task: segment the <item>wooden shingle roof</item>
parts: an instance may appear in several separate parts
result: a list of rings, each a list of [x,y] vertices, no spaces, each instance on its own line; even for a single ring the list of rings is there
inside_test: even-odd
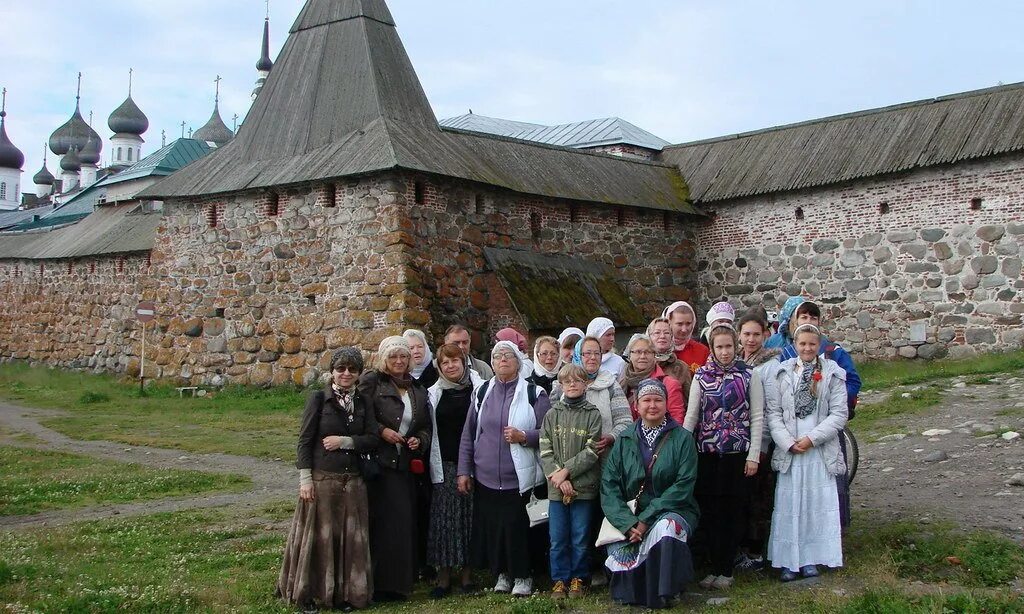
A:
[[[693,202],[705,203],[749,196],[817,187],[857,179],[1024,150],[1024,83],[1020,83],[810,121],[752,132],[672,146],[665,149],[659,159],[678,166],[689,185]]]
[[[396,169],[413,170],[488,184],[527,194],[698,214],[688,202],[688,191],[679,171],[673,165],[632,160],[449,129],[440,128],[398,34],[384,0],[308,0],[296,21],[268,79],[236,137],[218,150],[141,193],[144,198],[188,197],[292,185]]]

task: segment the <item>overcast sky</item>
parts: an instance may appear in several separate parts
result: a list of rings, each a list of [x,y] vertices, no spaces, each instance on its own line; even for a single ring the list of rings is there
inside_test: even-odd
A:
[[[1024,3],[1016,1],[967,2],[864,0],[857,2],[677,0],[389,0],[400,34],[439,119],[468,112],[548,125],[617,115],[672,142],[683,142],[1024,80]],[[169,140],[181,135],[181,122],[197,130],[212,112],[215,75],[222,75],[221,111],[229,128],[234,114],[244,117],[250,103],[265,7],[263,0],[102,0],[85,4],[77,0],[0,0],[0,86],[8,88],[8,135],[26,155],[25,185],[40,166],[44,141],[73,111],[76,73],[83,72],[82,112],[95,111],[94,128],[108,139],[107,116],[127,95],[129,66],[135,70],[133,97],[151,121],[144,153],[155,151],[165,129]],[[275,58],[303,1],[270,0],[271,56]],[[104,160],[109,160],[109,142],[104,144]]]

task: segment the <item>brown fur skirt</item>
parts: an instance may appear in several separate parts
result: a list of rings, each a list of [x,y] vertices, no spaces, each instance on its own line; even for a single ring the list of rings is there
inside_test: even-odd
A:
[[[368,531],[369,526],[367,492],[364,481],[357,475],[325,472],[313,470],[314,500],[310,502],[299,501],[290,527],[282,566],[277,585],[277,595],[294,605],[339,608],[347,604],[361,609],[370,603],[373,592]]]

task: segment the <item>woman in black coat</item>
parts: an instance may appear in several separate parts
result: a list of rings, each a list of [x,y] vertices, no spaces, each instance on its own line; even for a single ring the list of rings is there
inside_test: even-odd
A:
[[[360,377],[358,391],[374,414],[381,440],[377,452],[381,473],[369,486],[370,516],[370,544],[374,573],[375,601],[404,600],[412,592],[418,566],[416,550],[418,531],[427,529],[417,526],[416,475],[424,472],[426,455],[431,439],[431,424],[426,390],[414,382],[409,373],[410,351],[405,337],[393,336],[381,341],[376,361],[376,368]]]
[[[358,608],[369,606],[373,591],[370,564],[368,501],[366,485],[360,473],[360,454],[377,449],[379,442],[378,428],[372,412],[356,393],[356,382],[363,370],[363,360],[359,349],[349,347],[336,350],[331,361],[331,379],[323,389],[310,394],[303,415],[297,449],[297,467],[300,472],[299,500],[289,533],[277,586],[277,595],[299,607]]]

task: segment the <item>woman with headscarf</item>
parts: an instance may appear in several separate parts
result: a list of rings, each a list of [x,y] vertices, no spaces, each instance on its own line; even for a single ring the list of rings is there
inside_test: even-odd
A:
[[[617,380],[621,380],[626,368],[626,361],[615,352],[615,328],[613,323],[609,318],[599,317],[592,320],[589,324],[586,332],[588,337],[593,337],[599,340],[603,352],[601,368],[612,373]]]
[[[711,329],[720,324],[725,324],[734,325],[736,314],[735,309],[731,304],[726,301],[721,301],[714,304],[704,316],[708,326],[701,331],[700,342],[710,348],[710,342],[708,338]]]
[[[586,336],[583,330],[575,327],[568,327],[561,332],[557,339],[559,346],[560,355],[563,363],[567,364],[572,363],[575,347],[579,340]]]
[[[685,301],[678,301],[668,306],[662,313],[662,317],[669,320],[673,334],[674,353],[678,359],[689,367],[692,376],[698,368],[705,364],[710,353],[710,349],[692,338],[696,320],[696,314],[692,307]]]
[[[693,578],[694,572],[688,541],[696,527],[700,514],[693,493],[697,472],[697,454],[692,435],[667,415],[667,391],[661,382],[652,379],[641,382],[637,392],[640,419],[618,439],[604,466],[601,490],[601,505],[609,523],[624,535],[626,540],[609,544],[605,567],[612,572],[611,597],[621,603],[656,608],[670,607],[673,600]]]
[[[688,365],[679,360],[674,353],[673,334],[671,325],[668,319],[663,317],[658,317],[651,321],[646,332],[653,344],[656,352],[655,357],[659,365],[665,374],[676,379],[683,387],[684,399],[689,397],[689,385],[693,375]]]
[[[461,589],[464,594],[473,592],[469,562],[469,550],[473,510],[471,497],[458,492],[457,483],[459,449],[463,430],[473,408],[474,394],[483,383],[475,371],[470,368],[468,358],[458,345],[442,345],[438,350],[439,379],[428,391],[428,396],[434,437],[430,452],[430,473],[433,486],[429,518],[429,534],[427,542],[427,562],[438,571],[437,584],[430,595],[438,600],[451,592],[451,574],[455,568],[461,568]]]
[[[527,349],[527,338],[515,329],[511,328],[504,328],[497,332],[495,338],[495,342],[506,341],[513,343],[523,356],[520,375],[525,379],[529,378],[533,372],[534,364],[526,355]]]
[[[438,378],[438,371],[434,363],[434,358],[425,335],[421,330],[409,329],[402,334],[409,346],[411,355],[409,372],[415,382],[425,389],[429,388],[435,384]]]
[[[636,393],[641,382],[647,379],[656,379],[665,385],[667,392],[668,413],[678,423],[682,424],[685,418],[686,408],[681,383],[673,377],[667,375],[656,361],[656,352],[653,342],[648,336],[640,334],[634,334],[627,345],[625,353],[629,361],[622,383],[622,387],[629,402],[633,420],[639,417],[636,402]]]
[[[379,443],[376,421],[362,398],[356,394],[356,383],[363,369],[363,358],[358,348],[346,347],[336,351],[331,358],[331,378],[324,388],[309,395],[301,422],[296,464],[300,472],[299,500],[289,532],[277,585],[277,595],[299,607],[362,608],[370,604],[373,592],[369,539],[369,517],[366,486],[360,474],[359,454],[373,451]]]
[[[688,412],[684,428],[694,433],[699,453],[697,489],[696,493],[705,523],[705,533],[711,554],[711,573],[699,583],[702,588],[729,589],[733,583],[733,566],[746,526],[744,517],[751,477],[756,475],[760,461],[764,399],[764,391],[759,375],[736,357],[736,333],[729,324],[718,324],[708,333],[713,352],[706,365],[698,369],[691,387]]]
[[[815,303],[803,297],[792,297],[785,302],[781,317],[779,332],[771,337],[765,347],[781,347],[779,361],[784,361],[797,357],[798,351],[794,342],[793,332],[799,327],[804,325],[821,326],[822,314],[820,307]],[[851,357],[844,348],[822,335],[819,351],[820,355],[834,362],[845,371],[846,379],[848,419],[853,419],[862,382]],[[842,526],[849,526],[851,519],[851,512],[848,482],[844,479],[838,482]],[[840,445],[840,449],[845,455],[845,446]],[[781,335],[783,345],[778,346]],[[840,432],[841,441],[846,437]],[[774,339],[776,344],[769,345]]]
[[[739,570],[757,570],[764,568],[764,561],[771,520],[775,486],[775,475],[769,462],[774,449],[769,428],[762,428],[762,439],[758,472],[752,481],[747,502],[747,532],[735,568]],[[774,380],[774,374],[781,367],[777,358],[781,350],[764,348],[764,343],[771,331],[767,313],[762,306],[751,307],[737,322],[740,348],[740,357],[760,378],[766,399],[770,396],[769,388]]]
[[[458,468],[458,491],[465,495],[472,493],[474,510],[471,545],[471,560],[477,567],[490,570],[498,578],[493,591],[524,598],[532,593],[531,562],[529,540],[530,525],[526,510],[533,489],[545,483],[538,452],[541,425],[550,405],[547,394],[537,386],[527,382],[519,376],[523,357],[515,343],[500,340],[492,350],[492,365],[495,375],[475,393],[474,403],[461,437]]]
[[[559,349],[558,342],[555,338],[548,336],[542,336],[535,341],[533,353],[533,372],[526,380],[537,385],[550,394],[558,373],[563,364]]]
[[[817,565],[842,567],[842,544],[837,481],[845,476],[846,468],[840,449],[839,434],[845,426],[848,414],[845,379],[848,374],[833,361],[820,355],[821,333],[814,325],[801,325],[793,333],[798,355],[782,363],[769,390],[767,421],[776,446],[771,465],[778,472],[773,516],[767,556],[774,567],[781,568],[781,580],[785,582],[819,575]]]
[[[376,358],[376,368],[364,374],[359,380],[358,393],[374,414],[381,439],[377,452],[380,474],[370,485],[369,494],[371,514],[371,546],[376,601],[403,600],[411,593],[416,576],[418,531],[427,529],[418,527],[416,476],[425,472],[423,456],[431,444],[431,423],[426,390],[415,383],[409,372],[411,353],[406,338],[394,335],[381,341]]]

